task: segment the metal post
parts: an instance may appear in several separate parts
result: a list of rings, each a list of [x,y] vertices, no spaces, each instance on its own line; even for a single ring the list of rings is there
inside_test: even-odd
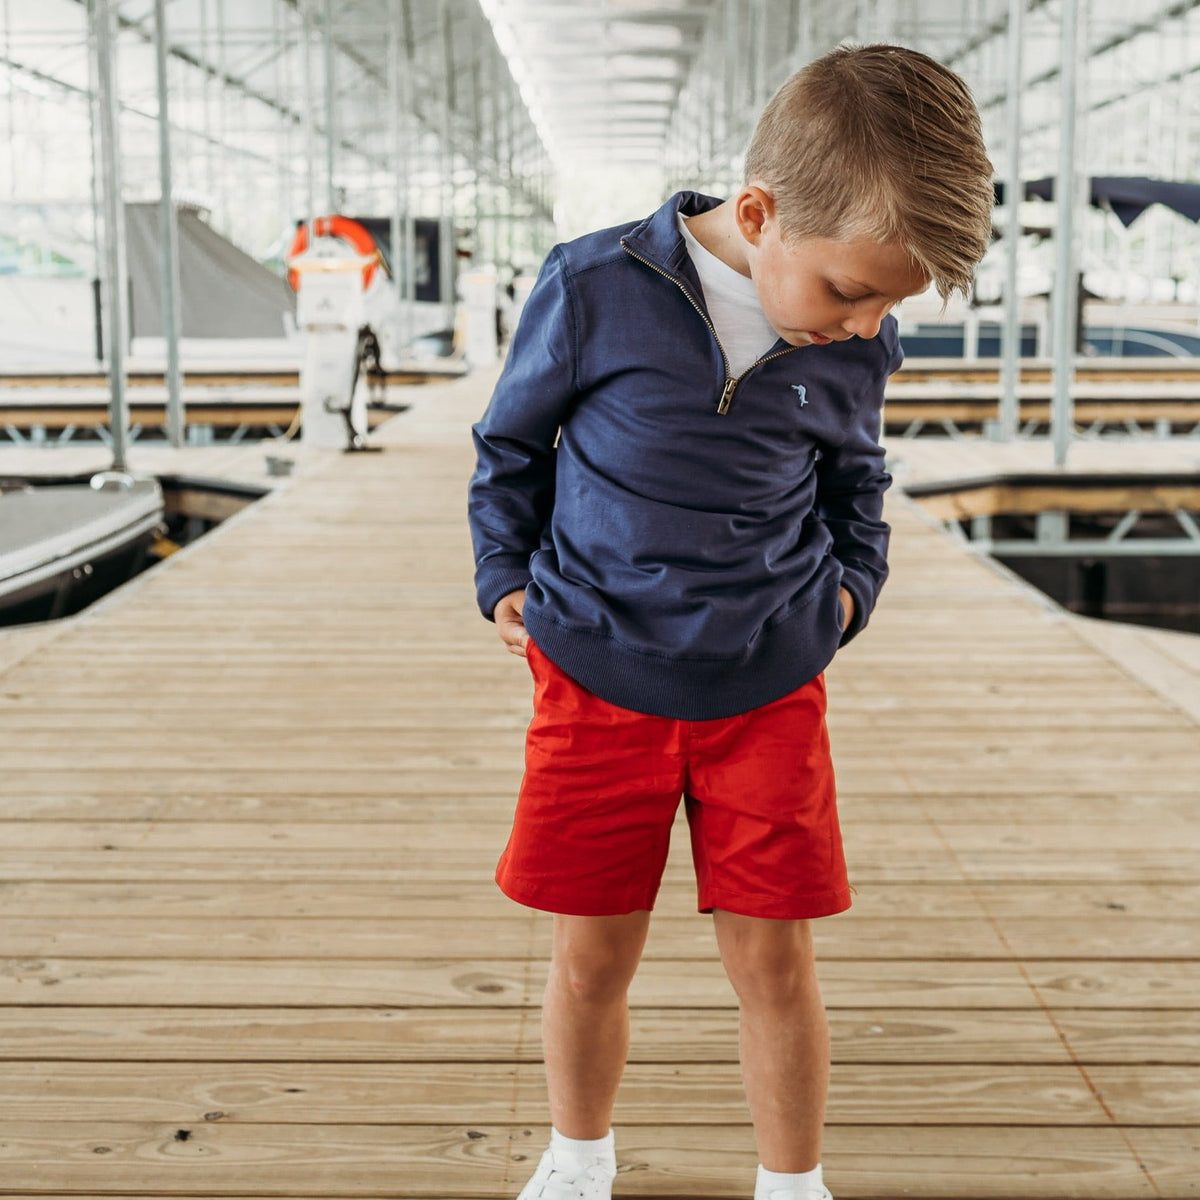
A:
[[[309,227],[309,246],[313,240],[313,227],[316,217],[316,125],[313,107],[313,74],[311,58],[312,45],[311,14],[311,0],[300,0],[302,52],[301,56],[306,166],[305,220]]]
[[[14,91],[10,84],[7,90],[7,102],[5,107],[7,132],[9,176],[9,198],[15,200],[18,175],[15,103]],[[11,18],[9,4],[9,0],[3,0],[4,41],[6,61],[11,63],[13,59]]]
[[[394,174],[393,201],[390,224],[390,242],[394,292],[398,305],[404,298],[404,274],[401,251],[404,215],[401,128],[400,94],[401,18],[400,0],[394,0],[389,7],[387,54],[387,80],[390,144],[390,149]]]
[[[104,249],[101,235],[102,221],[101,212],[102,208],[100,175],[102,170],[98,147],[99,139],[98,71],[94,37],[89,36],[87,59],[88,75],[87,103],[88,107],[90,163],[91,239],[95,263],[92,281],[95,329],[95,356],[98,364],[102,366],[104,359],[104,334],[102,284]],[[90,31],[93,18],[90,0],[86,11]]]
[[[484,256],[481,223],[481,177],[484,170],[481,106],[480,102],[481,82],[481,57],[477,50],[474,26],[468,29],[469,49],[469,61],[471,65],[471,137],[474,149],[471,159],[473,221],[473,241],[475,249],[475,267],[488,260]],[[497,265],[493,254],[493,265]]]
[[[1061,100],[1059,158],[1054,191],[1057,213],[1056,272],[1053,293],[1054,389],[1051,417],[1051,427],[1055,466],[1064,466],[1073,432],[1074,416],[1073,390],[1076,347],[1076,258],[1074,245],[1075,159],[1078,47],[1078,0],[1063,0],[1061,14]]]
[[[327,207],[330,214],[336,213],[339,208],[335,186],[335,157],[336,135],[335,124],[336,86],[332,26],[332,0],[324,0],[323,15],[324,90],[325,98]]]
[[[199,20],[199,60],[198,68],[201,73],[201,106],[204,167],[204,185],[214,206],[217,188],[214,176],[214,161],[213,134],[211,124],[211,80],[208,11],[207,0],[199,0],[198,16]]]
[[[758,0],[754,13],[755,26],[754,61],[754,87],[753,106],[755,112],[761,111],[770,97],[767,75],[768,71],[768,37],[769,9],[767,0]]]
[[[282,123],[280,140],[276,148],[280,152],[278,184],[278,213],[286,244],[290,244],[291,224],[288,218],[293,209],[293,191],[291,174],[293,121],[285,115]],[[281,51],[286,46],[282,10],[279,6],[272,6],[272,39],[281,52],[276,55],[273,67],[273,81],[274,91],[284,111],[291,102],[292,92],[289,66],[291,55]]]
[[[216,150],[217,165],[216,180],[216,203],[220,216],[220,226],[227,235],[233,226],[229,193],[230,148],[227,111],[229,91],[227,84],[225,7],[224,0],[215,0],[217,55],[217,124],[218,128]]]
[[[155,40],[159,115],[161,282],[162,325],[166,348],[167,406],[167,431],[171,446],[183,446],[185,420],[179,352],[179,323],[180,299],[178,243],[172,181],[171,145],[168,107],[167,42],[164,0],[154,0]]]
[[[404,219],[403,242],[403,297],[406,301],[404,325],[404,352],[408,354],[415,339],[416,263],[416,239],[413,207],[415,194],[412,182],[416,134],[410,131],[404,136],[402,154],[398,161],[397,170],[402,173],[402,184],[397,190],[398,198],[402,198]],[[412,24],[412,13],[409,0],[397,0],[403,32],[403,68],[400,75],[401,108],[410,127],[415,130],[416,110],[414,71],[415,67],[415,37]]]
[[[108,0],[93,0],[89,12],[92,22],[92,41],[95,48],[97,68],[98,111],[102,166],[105,266],[104,293],[107,318],[108,371],[110,390],[110,429],[113,455],[112,470],[127,470],[128,420],[125,359],[126,311],[125,231],[120,166],[119,104],[115,71],[113,13]]]
[[[1020,211],[1023,194],[1020,147],[1022,121],[1021,96],[1023,77],[1023,24],[1025,0],[1010,0],[1008,24],[1006,113],[1007,121],[1007,145],[1005,283],[1004,291],[1005,313],[999,418],[1000,440],[1009,441],[1015,438],[1019,424],[1019,395],[1021,342],[1020,299],[1018,292],[1018,262],[1021,231]]]
[[[523,164],[519,163],[516,129],[521,103],[516,83],[510,79],[504,90],[505,102],[505,149],[507,180],[506,221],[505,237],[506,245],[506,255],[509,261],[515,260],[518,254],[516,229],[518,217],[517,200],[519,189],[519,172],[523,172]]]
[[[442,283],[442,301],[447,310],[447,319],[453,326],[455,322],[457,302],[454,276],[457,265],[455,238],[455,198],[454,191],[455,149],[453,141],[453,115],[456,98],[455,64],[452,41],[451,13],[447,0],[439,0],[438,11],[444,61],[444,91],[441,116],[441,141],[442,159],[440,272]]]
[[[493,166],[491,177],[492,212],[490,220],[492,253],[497,265],[503,262],[500,244],[500,204],[505,201],[501,179],[501,137],[499,91],[502,85],[504,70],[503,60],[497,57],[498,51],[493,43],[488,56],[489,68],[489,120],[491,139],[491,159]]]

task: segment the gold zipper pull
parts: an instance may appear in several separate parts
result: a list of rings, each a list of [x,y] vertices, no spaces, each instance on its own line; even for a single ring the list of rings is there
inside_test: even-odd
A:
[[[729,378],[726,382],[718,404],[717,413],[720,415],[725,415],[729,412],[737,382],[737,378]]]

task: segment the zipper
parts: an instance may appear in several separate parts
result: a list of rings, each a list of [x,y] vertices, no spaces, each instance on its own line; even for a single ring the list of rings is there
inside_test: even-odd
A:
[[[721,354],[724,369],[725,381],[716,410],[719,415],[727,415],[731,407],[735,390],[746,374],[761,364],[786,354],[797,348],[792,346],[759,359],[737,378],[730,374],[729,359],[712,322],[702,306],[692,294],[684,282],[635,251],[622,239],[620,244],[628,254],[678,287],[708,327]]]

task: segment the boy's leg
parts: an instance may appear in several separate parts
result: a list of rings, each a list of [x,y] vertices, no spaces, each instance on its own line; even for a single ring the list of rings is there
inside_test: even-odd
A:
[[[723,964],[740,1002],[740,1051],[742,1072],[762,1165],[772,1172],[804,1173],[819,1165],[830,1067],[829,1029],[816,975],[811,929],[807,921],[747,917],[716,909],[713,921]]]
[[[619,916],[555,916],[553,949],[542,1017],[543,1041],[551,1115],[555,1130],[568,1138],[584,1140],[604,1138],[609,1132],[614,1101],[627,1056],[629,1036],[628,989],[641,957],[649,926],[650,912],[641,911]]]

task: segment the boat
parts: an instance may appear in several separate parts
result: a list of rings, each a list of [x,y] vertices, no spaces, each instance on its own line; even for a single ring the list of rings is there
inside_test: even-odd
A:
[[[103,472],[83,482],[34,485],[26,481],[0,485],[0,625],[55,619],[78,611],[145,566],[149,549],[159,534],[164,518],[163,492],[157,480],[132,477],[120,472]]]

